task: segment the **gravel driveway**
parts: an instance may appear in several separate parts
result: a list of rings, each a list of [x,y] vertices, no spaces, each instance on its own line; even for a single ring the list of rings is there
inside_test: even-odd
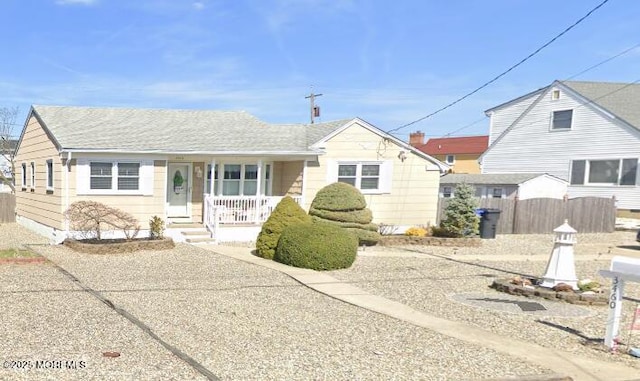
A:
[[[610,354],[602,344],[608,312],[607,308],[594,306],[579,307],[585,314],[568,311],[577,307],[557,302],[551,317],[543,313],[513,313],[512,305],[504,303],[495,303],[495,308],[484,308],[459,302],[466,293],[481,294],[490,299],[504,299],[506,295],[488,288],[494,279],[511,277],[521,273],[542,277],[553,246],[553,235],[504,235],[495,240],[484,240],[482,248],[418,247],[392,248],[370,248],[359,256],[355,264],[349,269],[330,272],[332,276],[351,283],[370,292],[408,305],[418,310],[443,318],[463,322],[506,336],[603,360],[623,363],[640,369],[640,359],[624,354]],[[597,270],[609,268],[611,255],[628,255],[635,256],[639,254],[634,232],[616,232],[609,234],[579,234],[576,250],[576,271],[579,278],[591,278],[599,281],[607,287],[611,283],[597,275]],[[634,311],[640,300],[640,284],[629,283],[625,289],[624,317],[621,327],[622,338],[632,346],[640,348],[640,332],[630,336],[628,329]],[[557,316],[562,309],[566,310],[565,317]],[[501,260],[491,260],[492,256]]]

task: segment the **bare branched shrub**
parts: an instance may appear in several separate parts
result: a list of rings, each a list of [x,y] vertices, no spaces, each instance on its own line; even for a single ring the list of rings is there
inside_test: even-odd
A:
[[[122,230],[127,240],[130,240],[136,237],[140,229],[137,219],[127,212],[106,205],[95,201],[79,201],[71,204],[65,213],[70,223],[71,230],[77,231],[85,238],[89,238],[102,239],[102,231],[114,229]]]

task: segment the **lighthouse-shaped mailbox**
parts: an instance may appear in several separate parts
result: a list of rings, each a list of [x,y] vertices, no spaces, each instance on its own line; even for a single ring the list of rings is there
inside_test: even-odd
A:
[[[542,278],[541,286],[551,288],[561,283],[564,283],[571,286],[574,290],[578,290],[574,258],[574,246],[577,241],[576,236],[577,231],[568,225],[568,219],[563,224],[555,229],[556,236],[554,240],[554,245],[551,257],[547,265],[545,274]]]

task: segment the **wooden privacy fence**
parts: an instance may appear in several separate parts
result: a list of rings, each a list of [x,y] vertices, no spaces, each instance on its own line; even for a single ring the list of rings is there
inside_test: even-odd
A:
[[[0,223],[15,222],[15,213],[16,203],[14,194],[6,193],[0,193]]]
[[[541,198],[521,200],[513,199],[484,198],[478,199],[480,208],[493,208],[501,210],[500,216],[496,230],[496,234],[541,234],[550,233],[567,219],[570,225],[580,233],[607,232],[614,232],[616,213],[615,201],[613,198],[583,197],[566,200],[547,198]],[[440,197],[438,205],[438,225],[444,216],[444,211],[450,199]]]

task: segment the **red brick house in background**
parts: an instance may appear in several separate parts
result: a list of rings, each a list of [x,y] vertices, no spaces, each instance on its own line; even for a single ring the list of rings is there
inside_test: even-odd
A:
[[[488,147],[489,136],[475,136],[440,138],[433,138],[424,143],[424,132],[418,131],[410,134],[410,139],[409,144],[426,153],[446,163],[452,167],[451,173],[468,173],[473,174],[480,173],[480,167],[477,159],[483,154]]]

